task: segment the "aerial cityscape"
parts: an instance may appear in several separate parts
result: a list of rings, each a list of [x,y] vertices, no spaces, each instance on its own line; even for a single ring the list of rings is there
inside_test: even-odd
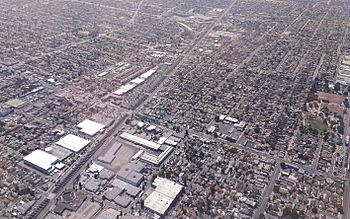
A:
[[[0,0],[0,219],[162,219],[350,219],[350,108],[350,0]]]

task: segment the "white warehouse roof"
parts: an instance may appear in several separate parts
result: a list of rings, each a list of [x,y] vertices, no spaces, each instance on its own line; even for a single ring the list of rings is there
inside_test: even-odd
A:
[[[158,150],[161,146],[160,144],[150,141],[134,135],[124,132],[119,136],[122,138],[127,140],[141,145],[149,148],[154,150]]]
[[[57,142],[55,143],[57,144],[60,146],[61,146],[75,152],[78,152],[88,145],[90,142],[90,141],[74,135],[72,134],[68,134]]]
[[[159,177],[157,178],[156,178],[153,184],[154,185],[156,186],[155,191],[152,192],[146,199],[144,203],[145,207],[146,207],[157,213],[161,215],[164,215],[167,210],[177,196],[181,191],[183,187],[183,186],[172,181],[164,178]]]
[[[120,88],[113,92],[114,94],[119,95],[123,95],[123,94],[128,92],[133,89],[137,86],[143,82],[153,74],[157,71],[155,69],[151,69],[141,75],[139,77],[135,78],[128,83],[121,86]]]
[[[113,92],[113,93],[117,95],[121,95],[125,93],[126,92],[123,88],[119,88],[119,89]]]
[[[130,83],[139,84],[140,84],[146,79],[142,78],[138,77],[140,78],[136,78],[130,81]]]
[[[173,200],[173,199],[162,194],[156,191],[154,191],[148,196],[144,202],[144,206],[161,215],[164,215],[167,210],[171,204]]]
[[[156,71],[157,70],[151,69],[141,75],[140,78],[142,78],[146,79],[156,72]]]
[[[28,163],[34,167],[36,167],[49,173],[55,169],[54,164],[58,162],[59,160],[58,158],[50,154],[38,149],[39,150],[36,150],[31,153],[23,158],[24,161]]]
[[[124,85],[119,88],[119,89],[114,92],[114,94],[119,95],[121,95],[131,90],[138,85],[136,84],[129,84],[131,83]]]
[[[156,191],[157,191],[171,198],[175,199],[176,197],[181,191],[183,187],[183,186],[165,178],[158,177],[154,180],[153,185],[156,186]]]
[[[81,132],[91,136],[93,136],[97,133],[106,126],[104,126],[104,125],[90,120],[88,119],[85,120],[77,125],[81,130],[80,130]]]

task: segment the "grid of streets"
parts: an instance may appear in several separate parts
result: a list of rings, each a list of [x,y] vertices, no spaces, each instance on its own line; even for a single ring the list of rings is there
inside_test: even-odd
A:
[[[349,98],[350,70],[350,4],[347,0],[63,0],[1,0],[0,13],[0,218],[81,219],[126,218],[235,218],[239,219],[350,218],[349,140],[350,130]],[[31,156],[30,162],[23,159],[37,150],[50,155],[51,164],[43,157]],[[69,135],[69,147],[57,142]],[[39,167],[45,161],[49,167]]]

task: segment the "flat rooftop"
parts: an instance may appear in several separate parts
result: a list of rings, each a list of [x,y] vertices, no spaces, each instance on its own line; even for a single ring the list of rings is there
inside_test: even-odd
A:
[[[154,150],[158,150],[161,146],[160,144],[150,141],[134,135],[130,134],[126,132],[124,132],[119,136],[122,138],[132,142],[146,147]]]
[[[68,149],[74,152],[78,152],[80,151],[87,146],[90,142],[90,141],[74,135],[72,134],[68,134],[57,142],[55,143],[60,146]]]
[[[164,215],[167,210],[170,206],[174,200],[181,191],[183,187],[183,186],[172,181],[164,178],[159,177],[154,180],[153,185],[156,186],[155,191],[152,192],[146,199],[144,203],[145,207],[146,207],[157,213],[161,215]]]
[[[58,158],[48,153],[38,149],[39,150],[36,150],[31,153],[23,158],[24,161],[29,163],[40,168],[49,172],[53,170],[54,168],[54,163],[58,162],[59,160]]]
[[[88,119],[85,120],[77,125],[78,129],[79,127],[81,132],[90,136],[93,136],[105,127],[105,125],[98,123]]]

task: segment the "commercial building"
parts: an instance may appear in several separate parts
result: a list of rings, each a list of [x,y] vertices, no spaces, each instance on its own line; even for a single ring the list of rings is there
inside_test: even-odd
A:
[[[167,158],[174,149],[173,147],[169,146],[165,146],[165,150],[161,153],[159,155],[150,153],[148,152],[142,153],[142,155],[140,157],[143,161],[151,163],[158,166],[159,165]]]
[[[50,174],[55,168],[55,164],[59,163],[59,159],[56,157],[52,155],[41,150],[36,150],[31,153],[23,158],[25,164],[33,168],[46,174]]]
[[[72,134],[68,134],[68,135],[59,140],[56,144],[60,146],[68,149],[72,151],[77,153],[87,146],[90,142],[90,141],[74,135]]]
[[[154,180],[154,181],[152,185],[155,186],[155,190],[147,197],[144,203],[145,207],[160,215],[164,215],[169,208],[173,202],[177,197],[183,188],[183,186],[172,181],[164,178],[159,177]]]

